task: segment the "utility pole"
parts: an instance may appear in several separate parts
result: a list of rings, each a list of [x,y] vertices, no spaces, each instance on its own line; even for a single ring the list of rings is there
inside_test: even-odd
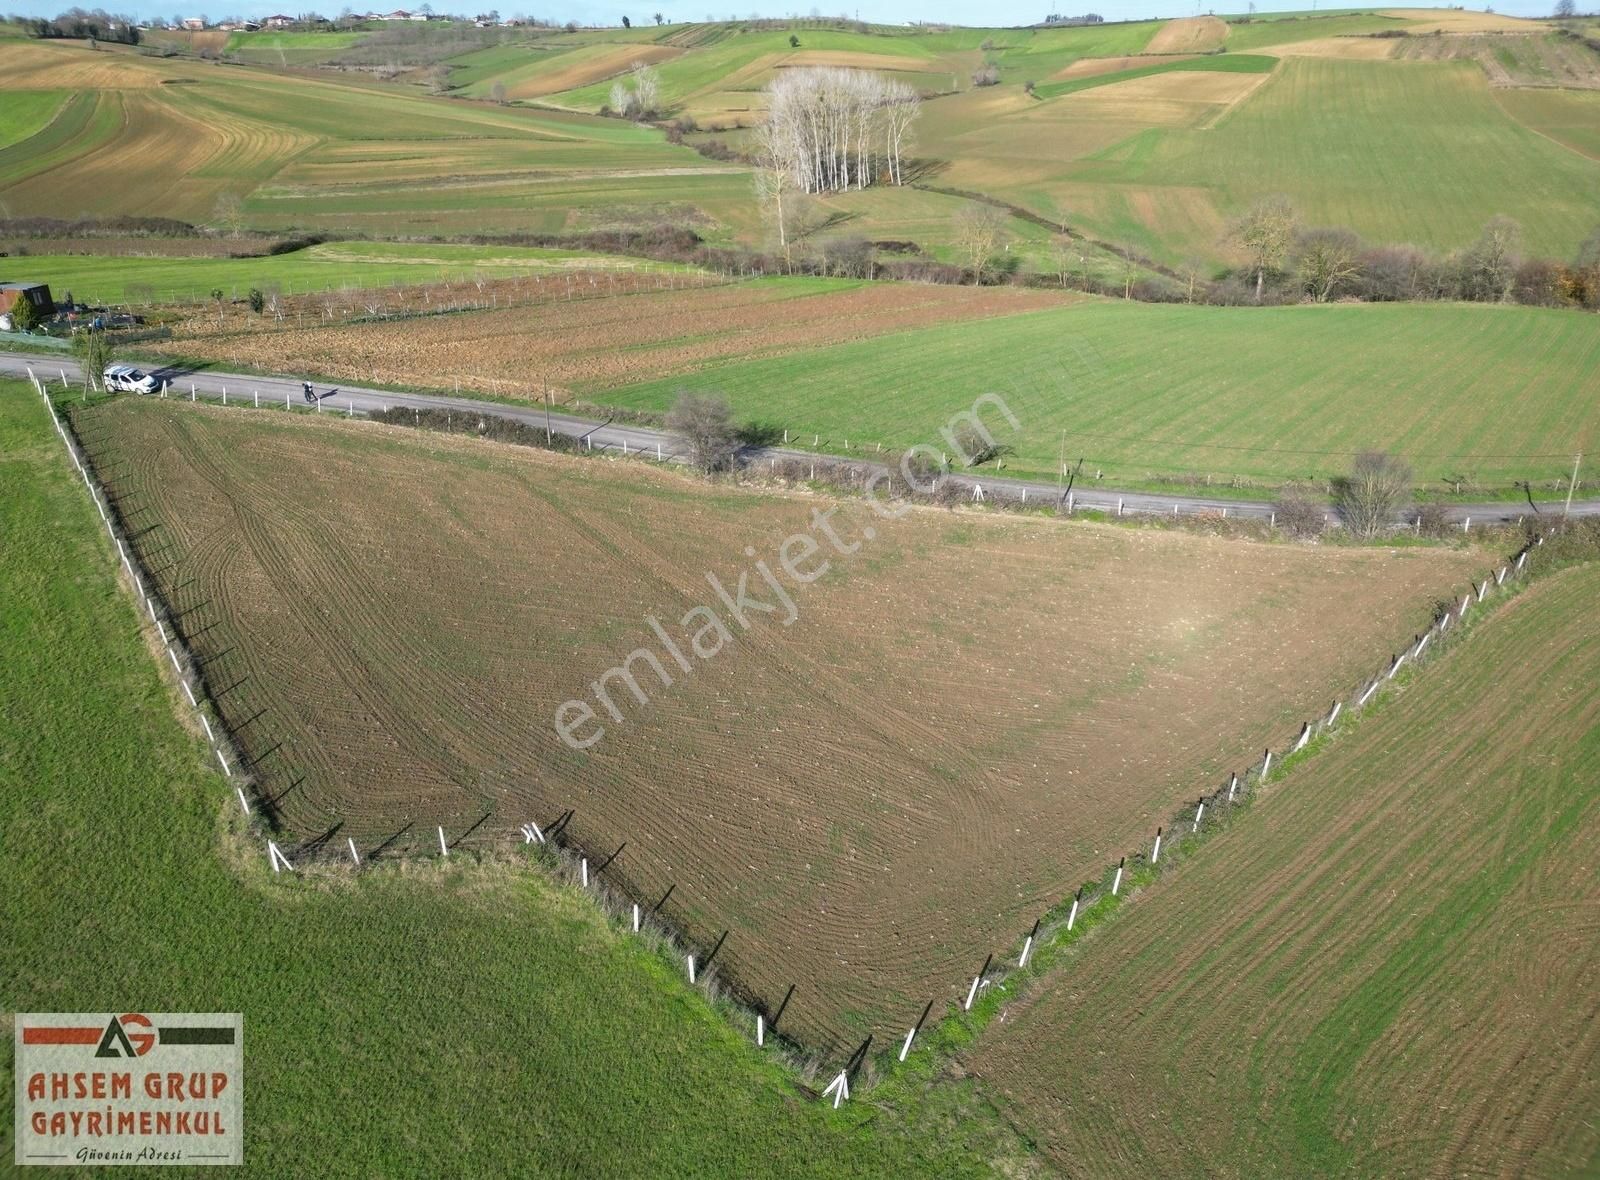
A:
[[[1569,481],[1569,488],[1563,514],[1564,518],[1569,515],[1576,482],[1582,457],[1582,452],[1575,455],[1573,471]]]

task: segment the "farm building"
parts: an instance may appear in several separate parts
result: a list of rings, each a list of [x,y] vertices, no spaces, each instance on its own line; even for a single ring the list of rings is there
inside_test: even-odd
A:
[[[282,14],[273,14],[262,19],[266,27],[276,29],[284,29],[291,26],[296,22],[294,17]]]
[[[53,313],[54,305],[48,286],[42,283],[14,282],[0,282],[0,316],[10,320],[13,308],[20,302],[25,301],[31,304],[40,316],[47,316]]]

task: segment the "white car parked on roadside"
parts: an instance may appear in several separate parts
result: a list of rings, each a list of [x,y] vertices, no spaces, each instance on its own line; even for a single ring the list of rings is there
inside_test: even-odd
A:
[[[120,364],[113,364],[104,369],[103,379],[105,390],[145,394],[153,393],[159,388],[155,378],[131,366]]]

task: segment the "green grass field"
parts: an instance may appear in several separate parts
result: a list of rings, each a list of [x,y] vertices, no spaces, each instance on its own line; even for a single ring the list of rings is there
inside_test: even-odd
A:
[[[301,32],[263,29],[258,31],[232,33],[225,44],[224,53],[253,64],[296,66],[314,65],[327,61],[367,36],[364,32]]]
[[[1268,482],[1333,475],[1347,467],[1351,451],[1385,446],[1410,457],[1424,486],[1460,472],[1484,484],[1531,478],[1547,494],[1570,467],[1573,452],[1593,450],[1600,427],[1600,400],[1592,396],[1593,373],[1600,370],[1600,336],[1590,318],[1569,312],[1477,305],[1413,304],[1233,309],[1095,301],[1063,309],[916,331],[768,360],[746,362],[631,388],[587,391],[591,401],[641,409],[665,410],[681,389],[723,394],[741,417],[789,428],[796,439],[817,432],[835,448],[848,439],[897,449],[937,439],[947,419],[987,391],[1001,392],[1021,422],[1009,472],[1054,475],[1059,452],[1105,469],[1107,479],[1133,484],[1188,473],[1235,473]]]
[[[531,870],[454,859],[448,868],[373,869],[352,883],[331,878],[285,881],[268,874],[259,837],[241,835],[228,788],[174,717],[174,702],[115,577],[116,558],[31,388],[0,384],[0,529],[8,540],[0,574],[0,750],[0,827],[5,839],[5,888],[0,890],[0,972],[11,1011],[243,1011],[245,1019],[247,1173],[265,1175],[832,1175],[983,1174],[991,1162],[1025,1157],[965,1084],[938,1086],[893,1112],[857,1103],[836,1114],[804,1098],[660,958],[601,919],[589,900]],[[11,1037],[5,1038],[3,1084],[12,1087]]]
[[[1149,65],[1036,86],[1035,95],[1042,100],[1107,85],[1165,73],[1191,71],[1233,73],[1270,73],[1278,64],[1278,59],[1259,55],[1231,54],[1167,61],[1157,61]]]
[[[8,95],[4,105],[0,107],[0,150],[37,134],[55,117],[68,97],[63,91],[20,91]]]
[[[1021,1128],[1065,1171],[1133,1175],[1347,1175],[1484,1175],[1593,1176],[1600,1167],[1600,1045],[1593,1018],[1600,999],[1600,948],[1592,924],[1600,899],[1600,713],[1592,686],[1600,670],[1600,633],[1592,624],[1600,577],[1591,539],[1586,563],[1547,574],[1468,624],[1472,632],[1314,752],[1190,854],[1178,853],[1160,880],[1137,894],[987,1031],[967,1060]]]
[[[421,245],[353,241],[320,244],[286,254],[248,258],[177,258],[76,255],[30,255],[12,268],[49,285],[56,294],[88,302],[192,303],[208,301],[212,289],[223,289],[228,298],[241,298],[252,286],[265,290],[274,285],[285,295],[327,290],[372,288],[475,278],[508,278],[578,267],[684,269],[670,264],[557,249],[436,244]]]
[[[1549,256],[1569,258],[1599,217],[1600,165],[1530,131],[1501,111],[1480,69],[1473,63],[1374,62],[1286,59],[1269,83],[1210,130],[1163,129],[1088,158],[1097,184],[1108,187],[1137,186],[1159,194],[1199,188],[1212,192],[1220,210],[1241,209],[1263,193],[1287,193],[1310,224],[1346,226],[1373,240],[1412,243],[1445,251],[1470,244],[1492,214],[1507,214],[1522,223],[1529,250]]]

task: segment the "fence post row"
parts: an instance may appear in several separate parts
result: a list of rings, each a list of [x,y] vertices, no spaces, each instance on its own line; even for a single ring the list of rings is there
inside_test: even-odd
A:
[[[43,402],[73,466],[80,476],[134,589],[136,600],[143,602],[172,665],[179,684],[201,724],[224,776],[233,780],[234,771],[191,686],[179,653],[192,665],[193,661],[183,646],[176,627],[169,636],[157,612],[154,599],[146,588],[146,580],[134,566],[130,543],[126,544],[108,510],[106,497],[98,486],[92,470],[58,415],[43,381],[39,379],[30,366],[25,366],[28,377]],[[273,844],[269,849],[269,862],[275,872],[293,868],[286,857]],[[235,793],[245,817],[252,813],[241,783],[234,783]],[[64,389],[68,388],[63,368],[60,373]]]

